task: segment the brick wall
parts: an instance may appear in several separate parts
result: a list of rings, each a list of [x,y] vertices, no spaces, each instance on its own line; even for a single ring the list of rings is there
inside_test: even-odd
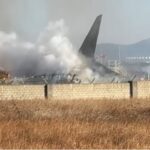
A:
[[[54,99],[88,99],[86,98],[93,99],[104,99],[102,98],[111,99],[124,99],[130,98],[129,85],[128,83],[122,83],[124,84],[119,83],[121,84],[74,84],[66,85],[49,85],[48,90],[48,97]]]
[[[15,86],[17,85],[3,86],[1,84],[0,89],[0,100],[27,100],[40,99],[44,99],[45,97],[44,90],[44,86],[42,85],[21,85]]]

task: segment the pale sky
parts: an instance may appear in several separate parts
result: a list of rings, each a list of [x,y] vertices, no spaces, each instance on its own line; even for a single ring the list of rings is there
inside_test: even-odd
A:
[[[98,43],[110,43],[127,44],[134,43],[147,38],[150,38],[150,0],[0,0],[0,30],[6,32],[16,32],[22,39],[30,41],[35,41],[40,32],[46,27],[49,21],[56,21],[60,19],[65,19],[66,24],[69,28],[69,37],[75,46],[79,47],[94,21],[97,15],[103,14],[103,18]]]

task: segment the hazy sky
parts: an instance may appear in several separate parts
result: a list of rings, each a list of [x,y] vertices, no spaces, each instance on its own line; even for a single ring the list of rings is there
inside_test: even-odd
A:
[[[69,28],[69,36],[71,40],[76,47],[79,47],[96,17],[96,16],[103,13],[103,18],[100,32],[99,43],[110,42],[114,43],[127,44],[137,42],[146,38],[150,38],[150,0],[0,0],[0,30],[7,32],[14,32],[18,33],[21,38],[27,40],[31,41],[35,41],[40,32],[46,27],[49,21],[56,21],[60,19],[64,19],[66,23]]]

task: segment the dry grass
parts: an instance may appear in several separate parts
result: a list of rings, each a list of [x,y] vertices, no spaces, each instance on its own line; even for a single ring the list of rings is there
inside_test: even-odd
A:
[[[150,100],[135,100],[129,101],[125,100],[119,101],[113,101],[109,100],[105,101],[97,101],[93,100],[89,101],[79,100],[81,101],[0,101],[0,148],[21,148],[19,149],[28,148],[54,148],[62,148],[89,148],[87,149],[96,148],[106,148],[104,149],[113,148],[120,148],[118,149],[127,148],[150,148]]]

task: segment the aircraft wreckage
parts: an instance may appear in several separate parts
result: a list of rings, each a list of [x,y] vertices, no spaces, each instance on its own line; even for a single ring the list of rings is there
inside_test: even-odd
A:
[[[64,73],[57,73],[49,74],[37,75],[29,77],[24,77],[18,78],[18,77],[10,79],[5,83],[10,84],[69,84],[73,83],[77,84],[82,83],[95,83],[114,82],[125,82],[130,80],[130,79],[119,74],[113,71],[102,64],[96,61],[94,57],[100,28],[102,17],[102,15],[99,15],[96,19],[90,30],[85,39],[80,49],[79,50],[79,56],[83,61],[84,62],[83,65],[79,66],[75,69],[74,69],[69,73],[68,74]],[[96,76],[94,76],[89,78],[84,76],[83,78],[80,74],[80,73],[85,67],[90,68],[91,71],[99,77],[97,79]],[[7,74],[2,73],[2,77],[6,76],[7,78]],[[0,78],[1,79],[3,80],[3,78]]]

